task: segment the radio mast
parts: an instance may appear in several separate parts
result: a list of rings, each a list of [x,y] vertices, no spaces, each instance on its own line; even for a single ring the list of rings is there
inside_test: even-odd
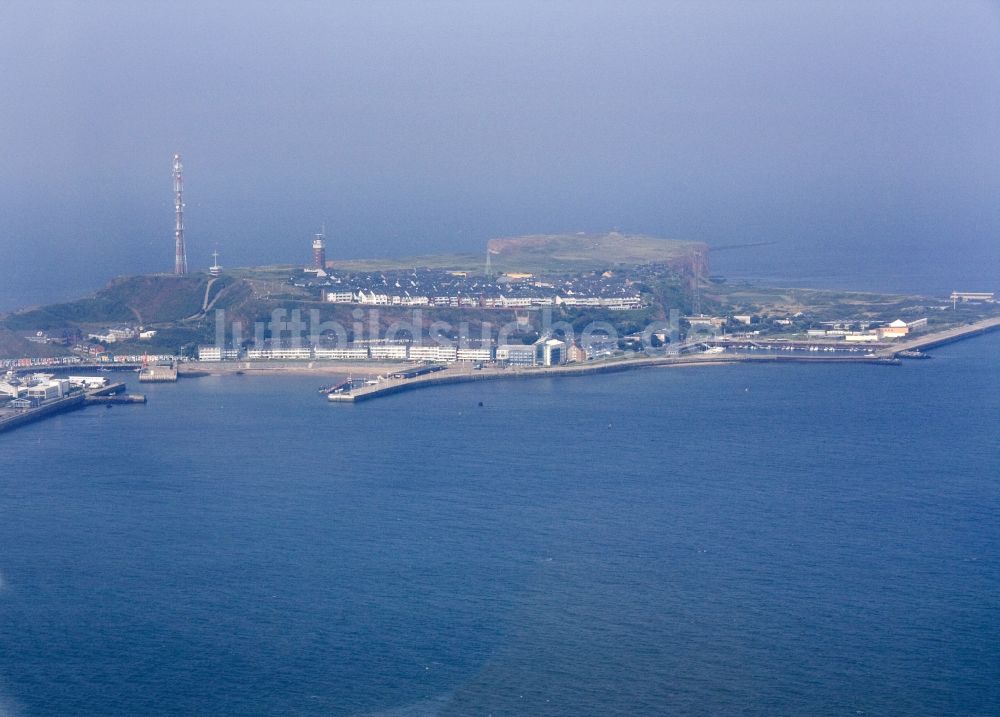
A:
[[[176,153],[173,158],[173,187],[175,203],[175,266],[174,273],[178,275],[184,275],[188,273],[188,269],[184,234],[183,211],[184,207],[183,198],[183,186],[182,165],[180,155]]]

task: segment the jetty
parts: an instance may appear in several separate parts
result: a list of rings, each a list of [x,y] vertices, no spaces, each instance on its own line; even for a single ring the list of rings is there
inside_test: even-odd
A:
[[[7,415],[0,415],[0,433],[61,413],[77,409],[85,406],[86,395],[82,393],[52,400],[35,408],[23,409]]]
[[[87,395],[85,401],[85,405],[108,404],[145,404],[147,401],[146,396],[142,394],[132,394],[121,393],[109,395]]]
[[[902,364],[899,354],[912,356],[925,350],[988,332],[1000,328],[1000,316],[926,334],[862,355],[727,354],[709,353],[637,358],[617,358],[582,364],[572,364],[548,367],[487,367],[476,369],[469,367],[454,367],[410,377],[391,377],[361,386],[341,385],[326,396],[333,403],[356,403],[419,388],[476,381],[541,377],[575,376],[599,373],[608,373],[652,367],[727,365],[743,363],[769,364],[780,363],[820,363],[898,365]]]
[[[78,409],[89,405],[108,404],[127,404],[146,403],[146,396],[139,394],[125,394],[125,383],[117,382],[97,389],[77,392],[61,398],[53,399],[32,408],[20,409],[10,413],[0,414],[0,433],[62,413]]]
[[[910,338],[877,351],[876,355],[884,357],[894,357],[903,352],[919,352],[989,332],[1000,328],[1000,317],[993,317],[968,324],[940,331],[923,334]]]
[[[585,364],[572,364],[548,367],[492,367],[477,369],[466,367],[451,368],[410,378],[389,378],[358,387],[331,392],[327,397],[330,402],[355,403],[414,389],[449,384],[491,380],[578,376],[601,373],[611,373],[653,367],[726,365],[744,363],[862,363],[888,365],[898,365],[901,361],[893,357],[882,357],[871,354],[862,356],[821,356],[721,354],[688,354],[680,356],[611,359]]]
[[[140,369],[139,378],[139,382],[176,382],[178,379],[178,370],[175,364],[167,365],[154,365],[144,366]]]

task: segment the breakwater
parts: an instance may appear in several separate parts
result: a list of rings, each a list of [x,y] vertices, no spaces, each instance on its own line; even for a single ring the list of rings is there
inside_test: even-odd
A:
[[[403,379],[389,379],[347,391],[328,394],[330,402],[359,402],[419,388],[476,381],[546,377],[579,376],[600,373],[607,373],[655,367],[723,365],[741,363],[860,363],[890,365],[897,365],[899,360],[891,357],[865,356],[833,356],[739,355],[700,354],[683,356],[612,360],[589,364],[531,368],[486,368],[477,370],[469,368],[454,368],[418,377]]]
[[[608,360],[599,363],[538,368],[487,368],[476,370],[469,368],[454,368],[414,378],[382,380],[378,383],[327,395],[330,401],[352,403],[425,387],[474,381],[538,377],[571,376],[620,371],[659,366],[663,367],[691,365],[718,365],[740,363],[863,363],[882,365],[897,365],[901,363],[898,355],[902,352],[920,351],[985,333],[1000,328],[1000,317],[994,317],[969,324],[923,335],[865,355],[818,355],[702,354],[679,356]]]
[[[0,433],[61,413],[81,408],[88,405],[103,404],[117,404],[146,403],[146,397],[141,394],[125,394],[125,383],[118,382],[90,391],[77,393],[61,398],[51,400],[36,407],[22,410],[0,416]]]
[[[51,401],[35,408],[27,409],[8,415],[0,417],[0,433],[9,430],[61,413],[83,407],[87,398],[83,393]]]
[[[138,380],[141,382],[176,382],[178,379],[178,371],[176,365],[155,365],[153,366],[145,366],[140,371]]]
[[[905,340],[890,347],[885,348],[876,353],[880,356],[895,356],[904,351],[922,351],[989,332],[1000,328],[1000,316],[979,321],[945,330],[925,334]]]
[[[96,396],[94,395],[87,396],[85,401],[86,405],[91,405],[102,404],[106,405],[121,404],[143,404],[147,402],[146,396],[142,394],[130,394],[120,393],[120,394]]]

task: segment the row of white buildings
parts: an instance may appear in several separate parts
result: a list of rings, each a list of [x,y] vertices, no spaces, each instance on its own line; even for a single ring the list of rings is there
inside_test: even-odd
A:
[[[200,346],[198,350],[199,360],[211,362],[244,358],[251,361],[263,360],[401,360],[443,362],[465,361],[470,362],[485,362],[493,360],[492,348],[463,348],[453,345],[431,345],[423,346],[404,344],[372,344],[363,346],[337,347],[317,347],[305,346],[297,347],[265,346],[248,348],[242,358],[238,350],[213,346]]]
[[[89,333],[87,338],[96,340],[102,343],[107,344],[131,340],[137,338],[144,340],[152,339],[157,334],[157,330],[146,330],[142,327],[137,328],[127,327],[107,329],[104,333]]]
[[[850,343],[870,343],[904,337],[915,331],[927,329],[928,318],[921,318],[908,322],[898,319],[884,326],[860,331],[852,331],[838,328],[830,329],[807,329],[807,336],[814,338],[822,337],[829,338],[840,338]]]
[[[200,346],[198,352],[200,361],[210,362],[245,359],[249,361],[272,360],[353,360],[360,361],[375,360],[432,362],[441,363],[464,362],[480,363],[495,362],[513,366],[556,365],[564,363],[568,360],[584,360],[588,357],[582,350],[567,346],[565,342],[551,338],[544,338],[531,345],[516,344],[491,347],[470,348],[453,345],[374,344],[337,348],[304,346],[300,347],[265,346],[248,348],[242,357],[237,350],[215,346]]]
[[[324,301],[331,303],[354,304],[376,306],[510,309],[551,306],[571,308],[602,308],[615,311],[642,309],[645,305],[640,295],[609,297],[572,296],[499,296],[495,297],[481,296],[417,296],[406,293],[400,295],[379,293],[372,291],[324,291]]]

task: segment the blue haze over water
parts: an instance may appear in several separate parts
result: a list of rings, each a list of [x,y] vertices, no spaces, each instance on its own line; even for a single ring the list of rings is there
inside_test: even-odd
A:
[[[353,406],[327,405],[311,377],[212,377],[147,388],[149,405],[80,411],[0,436],[0,715],[634,715],[638,714],[993,715],[1000,713],[1000,464],[995,444],[1000,411],[1000,337],[996,334],[937,349],[933,359],[901,366],[737,366],[637,371],[614,375],[440,387]]]
[[[821,287],[914,292],[997,290],[1000,277],[1000,4],[989,0],[763,1],[636,2],[399,0],[271,3],[203,2],[140,3],[35,1],[7,4],[0,28],[0,218],[0,256],[4,257],[0,310],[78,297],[117,275],[169,271],[174,259],[171,157],[184,156],[187,247],[191,267],[204,270],[218,247],[223,267],[309,262],[311,234],[326,225],[330,259],[483,251],[489,238],[524,234],[621,231],[725,245],[771,241],[769,246],[712,255],[718,273]]]

